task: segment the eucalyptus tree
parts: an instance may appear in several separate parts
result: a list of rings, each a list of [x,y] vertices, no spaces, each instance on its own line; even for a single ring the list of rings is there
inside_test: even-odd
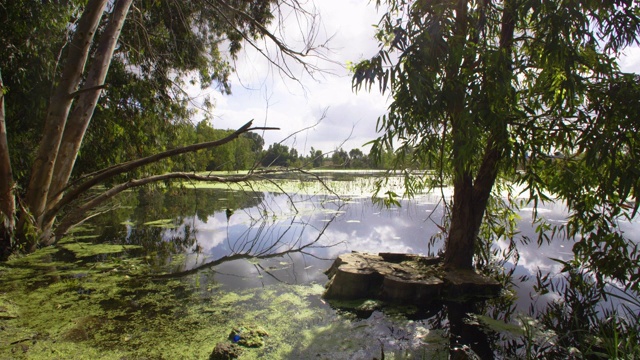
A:
[[[0,160],[1,204],[0,254],[5,255],[14,250],[32,251],[37,245],[51,243],[72,225],[85,218],[90,210],[124,189],[161,180],[190,177],[187,173],[151,174],[166,170],[158,161],[179,154],[222,145],[253,129],[250,122],[225,138],[198,144],[168,148],[178,137],[172,125],[191,120],[190,95],[183,90],[186,81],[204,88],[216,86],[224,93],[231,93],[228,79],[233,70],[232,61],[245,43],[261,51],[258,41],[270,42],[278,53],[262,52],[284,76],[294,77],[292,61],[312,73],[316,68],[304,57],[317,55],[311,42],[317,39],[313,32],[299,48],[288,47],[277,17],[292,12],[314,24],[317,19],[296,0],[249,1],[231,0],[202,1],[102,0],[47,2],[32,0],[2,0],[0,4],[0,33],[2,82],[0,122]],[[83,194],[97,185],[105,183],[111,187],[104,193],[82,203]],[[204,177],[204,180],[220,181],[224,179]],[[309,32],[317,31],[317,27],[311,26]]]
[[[354,168],[365,168],[369,165],[366,163],[366,159],[364,153],[358,148],[354,148],[349,151],[349,162],[351,167]]]
[[[638,285],[638,248],[614,225],[621,217],[632,218],[638,209],[640,138],[637,118],[640,108],[639,76],[620,72],[616,59],[627,46],[637,44],[640,30],[640,5],[637,1],[481,0],[430,1],[378,0],[376,4],[387,9],[377,27],[376,37],[380,43],[380,51],[369,60],[362,61],[354,67],[353,86],[357,90],[377,85],[382,92],[390,92],[392,100],[387,113],[377,121],[383,134],[373,142],[373,152],[380,153],[395,144],[399,164],[412,163],[420,168],[432,163],[454,186],[444,258],[447,268],[471,268],[483,220],[496,182],[506,178],[525,189],[523,193],[534,203],[556,197],[566,202],[571,212],[569,222],[561,230],[578,241],[574,248],[577,262],[600,269],[600,274]],[[405,182],[409,194],[429,186],[429,179]]]

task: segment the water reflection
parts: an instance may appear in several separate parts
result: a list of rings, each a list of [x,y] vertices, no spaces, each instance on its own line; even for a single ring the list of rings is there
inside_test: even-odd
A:
[[[425,195],[411,202],[404,201],[401,207],[388,209],[372,204],[370,197],[351,198],[343,207],[336,201],[327,201],[327,197],[291,196],[263,192],[259,197],[265,200],[257,205],[240,208],[228,217],[223,206],[206,217],[184,216],[178,229],[183,232],[190,228],[194,229],[194,244],[187,250],[188,258],[181,271],[192,269],[213,261],[237,254],[259,256],[283,251],[297,245],[313,243],[317,245],[304,253],[290,254],[286,257],[265,259],[257,264],[246,259],[221,262],[216,269],[217,281],[233,289],[267,285],[275,282],[298,284],[314,281],[322,283],[327,280],[323,273],[339,254],[351,251],[416,253],[426,255],[436,255],[442,248],[442,242],[431,243],[429,239],[440,232],[438,225],[444,210],[439,204],[440,195]],[[565,260],[571,259],[571,242],[560,240],[538,246],[535,240],[537,235],[531,223],[531,209],[523,208],[518,226],[522,236],[533,240],[525,244],[518,244],[519,258],[517,264],[508,261],[507,268],[514,267],[514,280],[526,275],[529,279],[517,283],[518,310],[525,311],[529,309],[535,283],[533,279],[539,270],[558,275],[561,265],[550,258]],[[563,207],[551,204],[543,209],[537,210],[551,222],[562,221],[567,213]],[[554,298],[551,293],[536,299],[542,305]],[[165,230],[164,240],[171,238],[168,234],[175,234],[177,230]],[[507,249],[508,242],[497,242],[496,247]],[[294,211],[292,203],[299,209]],[[201,196],[208,195],[201,191]]]
[[[403,201],[400,208],[384,208],[374,205],[368,196],[355,196],[345,199],[324,195],[287,195],[264,192],[243,192],[197,189],[157,195],[138,193],[128,199],[128,207],[106,219],[102,241],[142,245],[157,266],[158,278],[194,275],[208,282],[215,282],[229,291],[266,287],[276,284],[324,284],[327,280],[324,272],[339,254],[350,251],[415,253],[432,256],[442,250],[442,241],[428,241],[440,232],[439,226],[443,213],[440,194],[427,194],[410,201]],[[547,303],[560,298],[560,293],[551,291],[541,295],[536,290],[536,273],[546,273],[559,278],[562,265],[553,259],[568,260],[572,258],[572,242],[560,239],[538,245],[538,235],[531,223],[533,208],[523,207],[519,212],[518,260],[508,259],[504,265],[507,271],[511,269],[514,295],[486,302],[458,303],[438,303],[409,315],[411,321],[400,326],[387,309],[358,313],[349,325],[362,339],[357,355],[341,357],[334,351],[328,358],[372,358],[387,350],[400,354],[424,357],[424,338],[429,331],[441,334],[452,359],[462,354],[491,358],[508,342],[497,333],[479,325],[468,313],[485,314],[508,323],[516,320],[516,314],[532,314],[547,307]],[[567,215],[566,208],[556,204],[546,204],[536,209],[550,224],[563,224]],[[323,353],[321,349],[303,348],[295,350],[293,354]],[[508,250],[509,242],[504,241],[493,244],[497,250]],[[177,265],[168,265],[176,254],[187,257]],[[621,224],[624,231],[632,232],[637,222]],[[170,219],[162,225],[143,225],[160,219]],[[319,298],[315,298],[318,307],[328,307]],[[437,344],[436,339],[429,339],[429,344]]]
[[[269,285],[275,282],[294,284],[327,281],[324,272],[339,254],[350,251],[415,253],[426,255],[436,255],[443,247],[442,241],[430,242],[431,238],[440,232],[438,226],[443,215],[440,194],[427,194],[410,201],[403,201],[400,208],[386,208],[374,205],[369,197],[353,197],[344,202],[329,196],[287,195],[262,192],[226,191],[199,189],[152,195],[140,193],[128,200],[130,208],[101,221],[123,225],[107,225],[100,239],[124,243],[141,245],[154,256],[159,266],[168,262],[172,255],[185,253],[188,259],[178,268],[160,270],[165,271],[187,271],[215,262],[216,280],[232,289]],[[559,239],[548,243],[536,244],[537,234],[531,223],[532,208],[525,207],[520,210],[518,225],[521,237],[530,241],[518,243],[518,263],[506,262],[507,270],[514,268],[513,276],[518,299],[517,310],[527,311],[533,301],[543,306],[556,296],[551,293],[538,297],[533,290],[535,276],[538,271],[559,274],[562,265],[551,259],[570,260],[572,242]],[[551,223],[562,223],[566,217],[566,208],[555,204],[547,204],[536,210]],[[314,247],[280,258],[270,258],[257,262],[246,260],[252,257],[281,253],[312,243]],[[172,219],[169,227],[149,226],[142,225],[160,219]],[[508,249],[509,243],[504,241],[494,244],[501,250]],[[230,257],[237,254],[246,255],[241,259]]]

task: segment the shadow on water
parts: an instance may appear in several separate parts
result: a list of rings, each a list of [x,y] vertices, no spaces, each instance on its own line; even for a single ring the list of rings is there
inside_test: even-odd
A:
[[[416,359],[493,359],[497,338],[496,333],[471,320],[470,314],[482,311],[482,301],[453,302],[449,301],[443,302],[436,301],[426,306],[419,307],[388,306],[375,310],[346,310],[338,308],[341,316],[352,318],[352,323],[362,331],[352,333],[350,339],[334,339],[340,342],[362,342],[361,347],[345,358],[374,359],[388,358],[401,359],[409,358]],[[327,358],[343,358],[336,354],[316,349],[315,345],[298,351],[299,356],[316,353]],[[320,344],[323,337],[332,337],[328,334],[318,334]],[[329,334],[336,329],[328,329]]]

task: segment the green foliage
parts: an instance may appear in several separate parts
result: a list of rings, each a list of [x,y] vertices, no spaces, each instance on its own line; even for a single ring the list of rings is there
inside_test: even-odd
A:
[[[245,38],[256,39],[263,35],[260,26],[267,26],[274,18],[272,5],[276,1],[225,1],[233,10],[215,2],[199,1],[166,1],[138,0],[128,14],[106,80],[107,85],[94,113],[74,170],[74,177],[184,144],[180,132],[182,126],[194,126],[189,123],[192,113],[188,108],[192,99],[183,89],[187,82],[205,88],[212,86],[227,94],[231,91],[228,80],[233,69],[230,62],[236,56]],[[54,1],[17,0],[0,2],[0,20],[3,25],[0,29],[0,67],[3,71],[3,79],[8,91],[5,104],[12,164],[17,183],[25,189],[34,154],[40,140],[49,98],[63,67],[74,25],[86,4],[84,0]],[[246,168],[253,160],[245,153],[231,162],[225,158],[215,166],[227,169]],[[133,174],[138,175],[168,171],[173,167],[170,161],[152,165]],[[113,6],[109,5],[96,34],[96,40],[104,32]],[[211,110],[212,99],[204,99],[206,110]]]
[[[176,158],[173,165],[175,170],[184,171],[215,171],[222,170],[226,171],[251,169],[256,163],[261,153],[261,150],[253,150],[258,148],[257,142],[264,141],[260,135],[252,133],[248,136],[242,136],[234,141],[223,146],[213,148],[200,151],[196,153],[185,155],[180,158]],[[185,126],[182,136],[187,138],[174,146],[179,146],[190,142],[197,143],[219,140],[232,134],[234,130],[221,130],[212,128],[210,124],[206,121],[202,121],[195,126]]]
[[[635,216],[640,188],[637,114],[640,109],[640,89],[637,75],[623,74],[618,70],[616,58],[626,46],[638,43],[640,31],[640,5],[635,1],[603,2],[557,1],[447,2],[377,0],[376,5],[388,7],[376,29],[381,49],[377,55],[354,66],[353,87],[358,90],[377,84],[382,92],[390,92],[392,99],[388,114],[378,119],[378,128],[383,134],[373,142],[372,153],[378,160],[391,148],[396,155],[395,168],[438,168],[441,180],[452,180],[457,191],[471,190],[472,198],[467,205],[472,213],[482,215],[488,205],[484,199],[500,176],[522,187],[533,204],[557,197],[569,206],[571,217],[569,224],[552,230],[578,240],[575,250],[578,261],[598,274],[600,280],[613,278],[637,289],[640,285],[637,270],[640,266],[640,256],[637,245],[629,241],[617,226],[617,221]],[[422,189],[414,182],[407,185],[408,196]],[[539,226],[542,238],[548,226]],[[494,232],[505,228],[489,225]],[[460,195],[459,201],[467,201],[469,196]],[[423,188],[433,183],[423,182]]]
[[[596,359],[634,359],[640,356],[640,349],[638,345],[640,338],[640,324],[637,311],[631,310],[630,305],[635,307],[639,305],[633,292],[622,292],[622,296],[613,294],[609,290],[601,291],[600,286],[585,272],[572,267],[567,271],[565,276],[554,280],[538,275],[539,289],[556,292],[562,295],[538,315],[537,327],[544,332],[552,335],[546,339],[538,339],[526,333],[521,339],[524,346],[519,346],[514,342],[504,348],[513,356],[518,355],[518,349],[526,348],[526,356],[520,352],[519,357],[560,359],[570,357]],[[602,302],[608,295],[623,300],[616,310],[612,307],[603,306]]]
[[[0,39],[0,61],[5,89],[6,124],[13,171],[16,180],[20,185],[25,183],[33,158],[33,149],[37,146],[45,116],[47,102],[56,77],[61,69],[59,62],[60,55],[69,40],[68,25],[80,15],[80,9],[75,1],[50,3],[32,0],[0,1]]]
[[[269,147],[264,153],[261,160],[261,164],[266,167],[273,166],[290,167],[299,166],[299,157],[296,149],[291,147],[291,149],[287,146],[280,143],[275,143],[269,146]]]
[[[323,164],[324,156],[322,150],[318,150],[311,147],[309,158],[309,163],[311,163],[313,167],[317,168],[322,166]]]
[[[350,167],[350,160],[349,156],[347,152],[341,148],[335,150],[332,154],[331,159],[333,166],[333,167],[340,168],[346,168]]]

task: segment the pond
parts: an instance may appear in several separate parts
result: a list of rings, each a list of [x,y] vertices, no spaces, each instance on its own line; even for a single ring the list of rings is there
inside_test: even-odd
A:
[[[371,202],[375,174],[321,174],[333,192],[326,189],[317,180],[274,177],[252,185],[232,186],[189,184],[164,191],[140,190],[124,194],[105,213],[90,220],[57,245],[0,265],[0,358],[207,359],[216,344],[232,344],[231,332],[261,332],[254,347],[241,347],[240,359],[414,359],[446,358],[458,353],[485,359],[524,356],[559,337],[539,324],[534,315],[563,294],[541,288],[536,275],[550,274],[561,281],[561,264],[552,259],[567,260],[572,257],[572,242],[559,240],[539,245],[534,241],[518,244],[518,255],[491,264],[501,273],[511,273],[510,284],[499,298],[484,301],[434,302],[423,307],[393,306],[370,300],[352,303],[329,303],[321,298],[327,278],[325,272],[339,254],[352,251],[418,253],[432,256],[441,250],[444,242],[438,236],[444,207],[441,200],[449,190],[445,188],[402,202],[401,207],[384,208]],[[547,204],[536,209],[550,224],[565,222],[566,208],[557,204]],[[531,219],[532,208],[522,207],[519,212],[519,237],[537,238]],[[637,221],[620,225],[636,235],[640,227]],[[493,244],[496,254],[509,249],[508,241]],[[397,189],[402,179],[393,177],[387,186]]]

